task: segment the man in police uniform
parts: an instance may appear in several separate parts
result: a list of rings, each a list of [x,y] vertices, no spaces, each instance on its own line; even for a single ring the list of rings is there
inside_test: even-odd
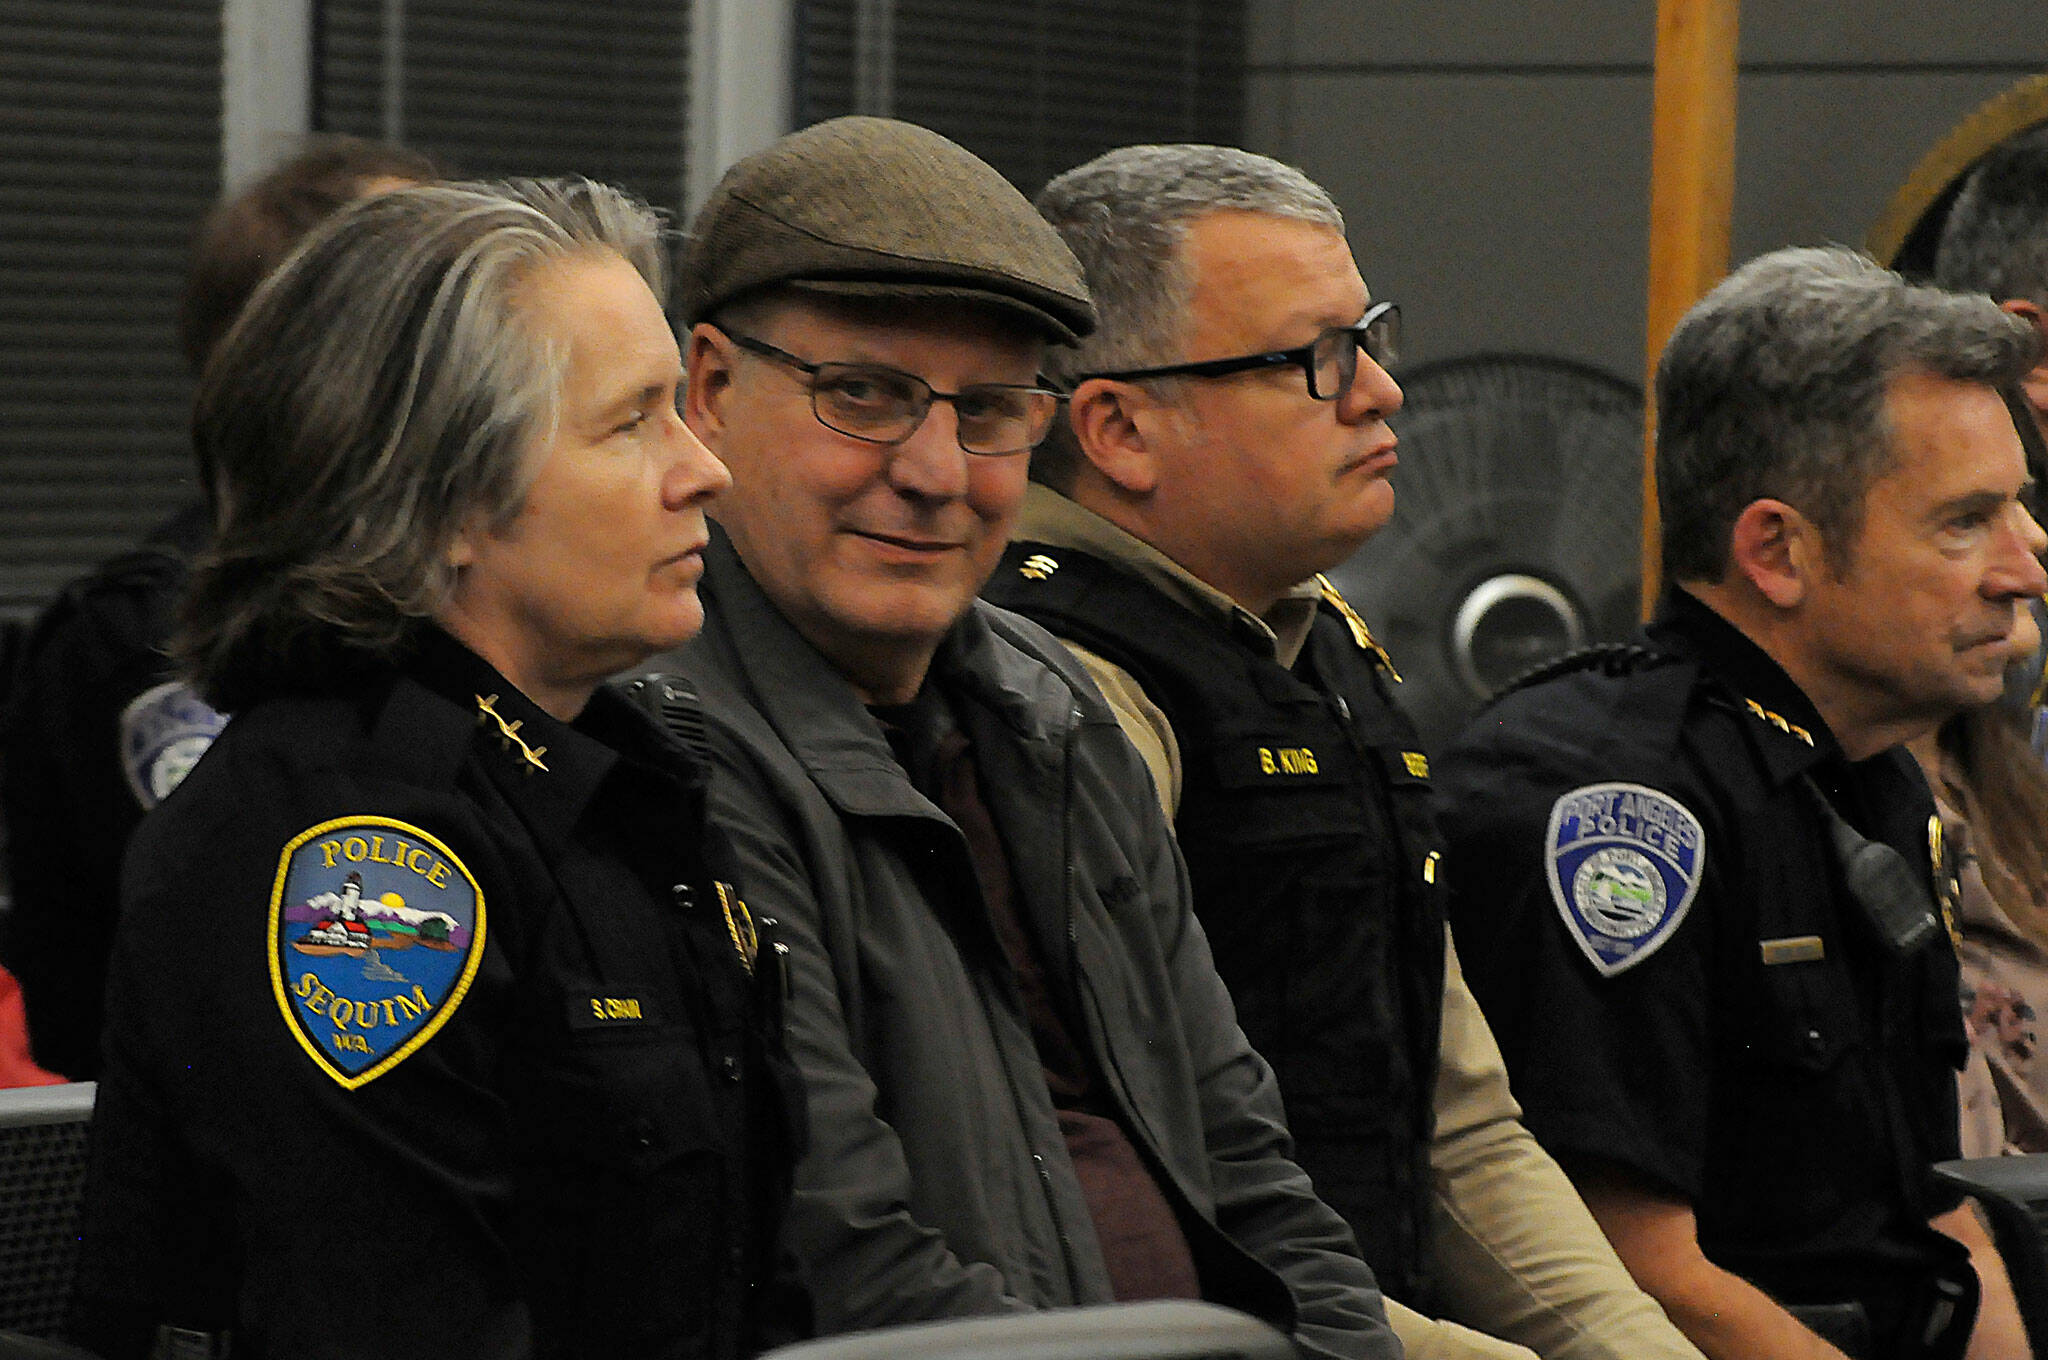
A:
[[[690,425],[733,471],[704,578],[708,626],[680,663],[703,694],[718,762],[713,811],[736,841],[753,909],[782,922],[791,965],[790,1046],[808,1087],[812,1134],[787,1234],[815,1291],[821,1330],[1146,1298],[1201,1297],[1262,1316],[1290,1333],[1306,1357],[1392,1358],[1400,1352],[1351,1236],[1290,1158],[1273,1076],[1235,1024],[1143,768],[1078,664],[1042,630],[975,599],[1004,547],[1026,484],[1027,455],[1052,423],[1060,397],[1038,380],[1045,349],[1090,329],[1094,313],[1072,253],[996,171],[937,134],[891,120],[849,117],[799,131],[730,169],[695,221],[682,266]]]
[[[1988,301],[1914,287],[1845,250],[1789,250],[1754,260],[1693,309],[1674,334],[1658,371],[1658,482],[1667,591],[1639,646],[1562,664],[1485,710],[1438,766],[1456,938],[1505,1054],[1529,1127],[1562,1161],[1634,1274],[1712,1357],[1906,1357],[2027,1354],[2003,1268],[1973,1212],[1931,1183],[1929,1163],[1956,1155],[1955,1070],[1964,1052],[1938,842],[1925,783],[1898,744],[1999,693],[2020,606],[2043,593],[2042,532],[2018,502],[2028,473],[1999,392],[2039,357],[2035,337]]]
[[[1394,672],[1354,613],[1316,573],[1342,560],[1389,517],[1399,389],[1386,373],[1394,312],[1368,297],[1329,195],[1294,169],[1245,151],[1207,146],[1141,146],[1114,151],[1053,180],[1038,203],[1080,258],[1099,306],[1099,329],[1056,363],[1074,383],[1069,425],[1038,451],[1018,538],[986,592],[1073,644],[1148,762],[1190,870],[1196,904],[1250,1038],[1277,1070],[1302,1166],[1357,1231],[1409,1356],[1651,1357],[1696,1355],[1627,1277],[1561,1173],[1518,1123],[1497,1050],[1446,946],[1425,756],[1393,698]]]

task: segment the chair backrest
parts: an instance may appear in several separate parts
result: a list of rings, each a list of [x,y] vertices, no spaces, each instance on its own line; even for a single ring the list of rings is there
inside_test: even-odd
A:
[[[80,1215],[87,1156],[87,1134],[96,1091],[95,1083],[70,1084],[0,1090],[0,1327],[36,1337],[60,1337],[66,1319],[78,1256]]]
[[[1967,1159],[1940,1163],[1934,1168],[1937,1175],[1979,1200],[1991,1225],[1994,1242],[2004,1260],[2034,1354],[2048,1356],[2048,1154]]]
[[[1233,1310],[1207,1303],[1166,1301],[1078,1308],[920,1324],[847,1334],[786,1346],[766,1353],[760,1360],[1293,1360],[1298,1353],[1289,1339],[1269,1324]]]

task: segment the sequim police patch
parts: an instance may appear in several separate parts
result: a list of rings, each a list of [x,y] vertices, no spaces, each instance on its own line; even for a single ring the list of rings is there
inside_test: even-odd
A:
[[[451,850],[431,834],[404,822],[378,816],[351,816],[318,824],[293,838],[282,851],[270,905],[267,950],[275,998],[294,1037],[320,1068],[345,1088],[355,1089],[389,1071],[429,1041],[451,1017],[473,981],[482,957],[486,924],[484,896],[474,877]]]
[[[1602,976],[1613,976],[1643,961],[1668,940],[1682,922],[1695,897],[1705,861],[1704,831],[1697,817],[1680,802],[1645,786],[1617,782],[1583,786],[1561,796],[1552,807],[1545,841],[1548,885],[1572,937]]]

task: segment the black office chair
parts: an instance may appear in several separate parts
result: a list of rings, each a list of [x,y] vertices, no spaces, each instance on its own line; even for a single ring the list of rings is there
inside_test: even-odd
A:
[[[0,1090],[0,1329],[35,1338],[61,1338],[78,1258],[78,1228],[86,1163],[87,1132],[97,1086],[92,1082]]]
[[[2035,1355],[2048,1356],[2048,1244],[2048,1154],[1955,1160],[1936,1165],[1935,1174],[1975,1198],[1982,1206],[2011,1279],[2030,1344]]]
[[[848,1334],[790,1345],[768,1352],[760,1360],[1295,1360],[1293,1342],[1269,1324],[1235,1311],[1208,1303],[1164,1301],[1067,1309],[919,1324]]]

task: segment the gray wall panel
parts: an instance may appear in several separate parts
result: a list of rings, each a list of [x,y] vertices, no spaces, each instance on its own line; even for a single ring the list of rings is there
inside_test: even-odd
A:
[[[1328,187],[1342,205],[1364,274],[1375,292],[1402,301],[1411,358],[1425,359],[1489,349],[1531,350],[1585,361],[1632,379],[1640,377],[1645,274],[1650,82],[1643,76],[1396,75],[1294,75],[1277,107],[1292,103],[1295,129],[1287,136],[1266,102],[1278,77],[1261,76],[1250,89],[1253,148],[1291,160]]]
[[[1414,351],[1425,359],[1494,348],[1521,348],[1593,363],[1633,382],[1642,379],[1654,0],[1436,0],[1251,0],[1246,144],[1301,165],[1336,193],[1375,289],[1402,300]],[[1920,0],[1753,0],[1744,7],[1732,256],[1737,260],[1786,244],[1836,240],[1859,244],[1916,162],[1976,105],[2048,63],[2048,10],[2040,0],[1960,0],[1939,7],[1938,22]]]
[[[1742,59],[1748,62],[1784,63],[1916,65],[1983,64],[2006,65],[2048,65],[2048,11],[2039,0],[1954,0],[1932,5],[1923,0],[1753,0],[1742,7]]]
[[[1651,0],[1253,0],[1250,17],[1251,59],[1258,66],[1516,65],[1649,64],[1654,48],[1654,5]]]
[[[1744,75],[1740,87],[1737,132],[1737,184],[1731,251],[1737,261],[1783,245],[1835,241],[1861,246],[1874,223],[1917,162],[1952,125],[2017,79],[2016,73],[1932,74],[1908,69],[1876,72]]]

